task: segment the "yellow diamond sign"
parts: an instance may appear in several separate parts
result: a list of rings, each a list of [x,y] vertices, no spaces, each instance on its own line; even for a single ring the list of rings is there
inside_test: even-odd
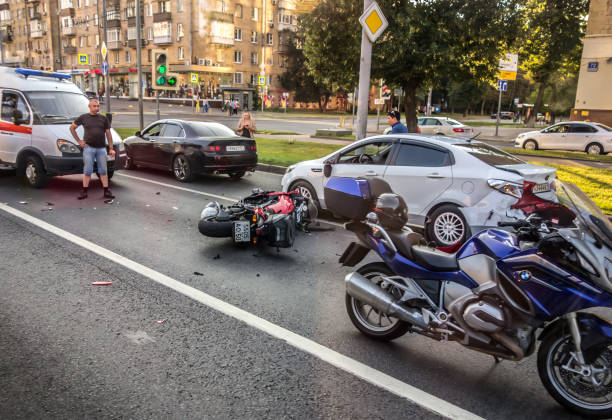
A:
[[[374,0],[362,15],[359,20],[362,26],[371,42],[375,42],[378,37],[382,34],[387,27],[388,23],[378,4]]]

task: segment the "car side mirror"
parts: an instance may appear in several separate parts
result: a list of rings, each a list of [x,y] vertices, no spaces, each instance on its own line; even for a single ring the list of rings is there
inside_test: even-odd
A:
[[[323,172],[325,177],[330,177],[332,173],[332,167],[331,163],[327,162],[324,165],[324,167]]]
[[[23,118],[23,114],[21,110],[15,109],[12,113],[12,118],[13,124],[18,125],[25,123],[27,123],[27,121],[24,121]]]
[[[134,135],[137,137],[138,137],[142,138],[142,134],[141,131],[136,131]]]

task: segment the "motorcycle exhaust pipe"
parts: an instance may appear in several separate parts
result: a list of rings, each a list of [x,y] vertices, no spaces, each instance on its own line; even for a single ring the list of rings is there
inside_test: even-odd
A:
[[[417,310],[411,310],[400,305],[396,299],[377,285],[358,273],[354,272],[348,274],[345,278],[347,292],[350,296],[363,303],[367,304],[384,313],[424,329],[428,328],[428,324],[424,320],[421,312]]]

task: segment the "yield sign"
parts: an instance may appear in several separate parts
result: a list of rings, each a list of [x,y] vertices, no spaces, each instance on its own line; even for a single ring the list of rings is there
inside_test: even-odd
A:
[[[104,41],[102,42],[101,51],[102,59],[105,60],[107,55],[107,48],[105,43]]]

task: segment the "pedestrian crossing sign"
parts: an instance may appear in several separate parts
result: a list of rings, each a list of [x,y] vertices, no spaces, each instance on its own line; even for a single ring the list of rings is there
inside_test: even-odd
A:
[[[89,64],[88,55],[86,54],[79,54],[78,56],[78,60],[79,64],[85,65]]]
[[[190,75],[191,79],[191,83],[198,83],[198,74],[196,73],[191,73]]]
[[[265,85],[265,78],[264,76],[260,76],[259,79],[258,84],[261,86]]]

